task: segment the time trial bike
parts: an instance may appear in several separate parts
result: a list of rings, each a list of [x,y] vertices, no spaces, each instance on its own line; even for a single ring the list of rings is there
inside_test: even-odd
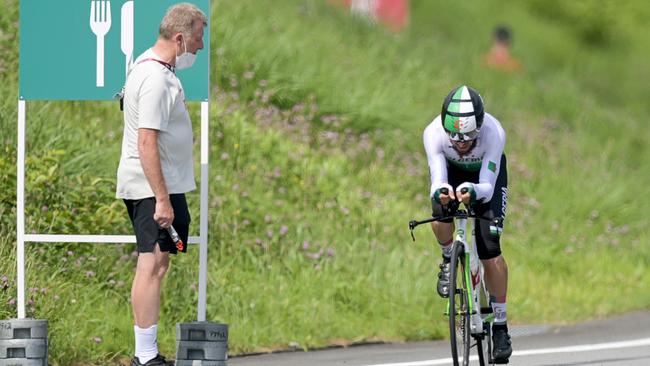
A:
[[[482,366],[495,364],[492,354],[491,326],[494,319],[490,302],[490,296],[484,281],[484,270],[476,251],[475,237],[473,228],[475,220],[484,218],[475,215],[470,205],[461,210],[458,202],[451,201],[446,210],[449,214],[439,217],[433,217],[421,221],[413,220],[409,222],[409,226],[412,238],[416,241],[412,230],[419,225],[449,218],[453,218],[455,222],[455,234],[451,252],[449,296],[445,314],[449,319],[449,325],[452,357],[454,366],[469,366],[471,348],[475,348],[478,355],[479,364]],[[467,236],[468,220],[472,225],[472,235]]]

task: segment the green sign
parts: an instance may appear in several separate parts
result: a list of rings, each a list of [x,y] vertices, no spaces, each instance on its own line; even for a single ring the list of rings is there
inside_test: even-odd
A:
[[[128,64],[153,45],[157,38],[160,23],[167,9],[172,5],[187,0],[68,0],[62,1],[20,0],[20,98],[26,100],[111,100],[124,84]],[[193,67],[178,72],[187,100],[207,101],[209,93],[209,63],[210,27],[208,23],[204,35],[205,48],[199,51]],[[188,0],[203,11],[210,19],[210,0]]]

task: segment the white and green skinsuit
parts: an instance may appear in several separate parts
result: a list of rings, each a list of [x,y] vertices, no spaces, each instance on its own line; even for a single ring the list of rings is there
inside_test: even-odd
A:
[[[490,114],[485,113],[484,120],[473,147],[468,153],[461,155],[455,150],[441,122],[441,117],[437,116],[425,129],[423,135],[423,140],[427,156],[431,179],[431,186],[430,197],[443,184],[448,183],[448,164],[453,165],[465,171],[476,172],[480,170],[478,182],[473,182],[477,201],[489,202],[493,195],[497,178],[499,174],[502,155],[505,147],[506,135],[499,121]]]

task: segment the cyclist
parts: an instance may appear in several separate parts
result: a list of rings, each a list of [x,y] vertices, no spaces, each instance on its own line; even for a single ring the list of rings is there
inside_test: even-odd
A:
[[[499,363],[507,363],[512,352],[510,337],[508,333],[506,314],[506,300],[508,269],[500,248],[500,237],[506,212],[507,186],[506,158],[504,154],[505,132],[497,119],[484,111],[483,100],[477,91],[467,86],[463,85],[453,89],[444,100],[441,113],[424,130],[423,139],[431,175],[430,197],[434,216],[445,216],[449,214],[452,200],[472,205],[475,213],[489,220],[476,220],[475,230],[478,255],[483,264],[486,284],[491,295],[491,302],[495,318],[492,329],[494,349],[493,358]],[[454,229],[453,219],[432,221],[432,229],[442,249],[442,261],[438,278],[437,291],[441,297],[449,297],[450,259]],[[468,190],[461,194],[463,188]]]

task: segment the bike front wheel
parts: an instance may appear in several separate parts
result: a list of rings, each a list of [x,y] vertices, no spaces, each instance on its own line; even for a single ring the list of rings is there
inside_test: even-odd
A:
[[[465,270],[465,257],[463,244],[459,242],[454,242],[453,247],[450,266],[449,313],[449,318],[450,334],[452,357],[454,362],[454,366],[469,366],[470,340],[469,285]]]

